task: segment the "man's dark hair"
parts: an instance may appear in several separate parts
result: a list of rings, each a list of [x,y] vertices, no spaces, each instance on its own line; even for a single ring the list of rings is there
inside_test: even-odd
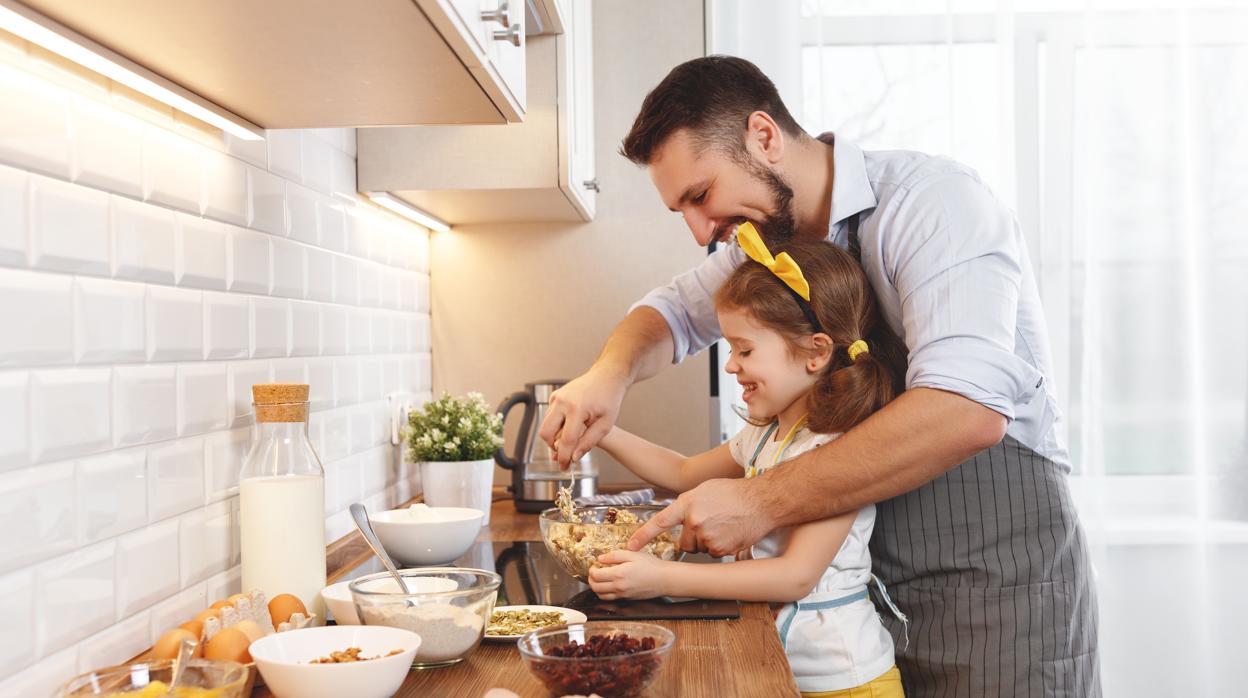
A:
[[[620,153],[638,165],[648,165],[659,147],[677,130],[688,129],[699,152],[714,145],[733,158],[744,156],[744,136],[749,115],[756,111],[766,112],[788,135],[799,136],[805,133],[788,111],[771,80],[750,61],[731,56],[713,55],[688,61],[674,68],[646,97],[630,131],[622,143]]]

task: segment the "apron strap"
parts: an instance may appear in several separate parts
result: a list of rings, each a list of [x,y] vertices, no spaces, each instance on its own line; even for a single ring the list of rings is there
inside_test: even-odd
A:
[[[859,237],[858,233],[859,229],[861,212],[855,214],[848,219],[848,250],[852,257],[861,264],[861,250]]]
[[[897,619],[903,623],[903,635],[905,639],[905,643],[903,647],[903,651],[908,648],[908,632],[909,620],[897,607],[888,594],[884,584],[876,575],[872,574],[871,578],[875,584],[883,601],[890,611]]]
[[[865,586],[856,591],[842,596],[814,601],[806,602],[801,601],[789,604],[789,612],[779,631],[782,646],[787,652],[787,637],[794,619],[799,611],[819,611],[842,606],[869,598],[868,591]]]
[[[753,477],[755,473],[755,463],[764,446],[778,427],[778,420],[772,422],[763,436],[759,441],[756,448],[747,465],[747,478]]]

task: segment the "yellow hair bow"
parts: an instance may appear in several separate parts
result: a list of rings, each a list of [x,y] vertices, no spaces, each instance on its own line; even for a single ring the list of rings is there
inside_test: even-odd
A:
[[[744,222],[738,226],[736,231],[737,241],[741,248],[751,259],[767,268],[805,301],[810,302],[810,287],[799,266],[786,251],[774,257],[767,248],[756,228],[749,222]]]

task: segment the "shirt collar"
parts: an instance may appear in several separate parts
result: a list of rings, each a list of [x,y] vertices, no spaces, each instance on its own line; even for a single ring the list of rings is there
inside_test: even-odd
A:
[[[830,231],[843,221],[855,214],[875,207],[878,201],[872,188],[867,173],[864,155],[861,148],[845,137],[836,137],[834,141],[834,177],[831,200],[831,212],[828,227]],[[833,134],[829,132],[819,136],[819,140],[826,143],[832,139]]]

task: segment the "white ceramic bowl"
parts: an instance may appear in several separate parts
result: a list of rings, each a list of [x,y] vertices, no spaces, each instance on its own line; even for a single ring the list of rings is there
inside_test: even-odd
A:
[[[321,591],[321,595],[332,614],[336,625],[361,625],[355,605],[348,586],[352,580],[346,580],[326,587]],[[435,592],[450,591],[458,588],[453,580],[434,578],[408,578],[407,583],[411,592]],[[364,588],[370,591],[398,592],[398,584],[390,576],[368,582]],[[400,570],[404,572],[413,570]]]
[[[276,698],[339,698],[346,695],[355,698],[388,698],[399,691],[422,639],[415,633],[394,627],[362,626],[331,626],[306,628],[268,635],[252,643],[249,650],[267,686]],[[401,653],[358,662],[333,664],[310,664],[313,660],[351,647],[360,647],[362,656],[373,657],[399,649]]]
[[[475,509],[455,507],[432,507],[427,510],[440,517],[438,521],[411,520],[407,509],[388,510],[369,515],[370,521],[388,554],[398,562],[408,566],[440,565],[448,563],[463,555],[471,547],[482,527],[483,512]]]

